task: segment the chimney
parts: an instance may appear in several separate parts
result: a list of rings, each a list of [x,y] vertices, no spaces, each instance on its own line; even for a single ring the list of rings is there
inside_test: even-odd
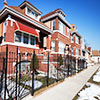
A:
[[[91,47],[88,47],[88,49],[91,53]]]
[[[4,6],[7,6],[8,5],[6,0],[4,0],[4,4],[3,2]]]

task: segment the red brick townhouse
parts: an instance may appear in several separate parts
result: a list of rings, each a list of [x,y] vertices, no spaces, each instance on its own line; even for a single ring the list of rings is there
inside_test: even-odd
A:
[[[51,37],[49,36],[52,32],[49,27],[44,24],[43,23],[39,21],[41,17],[42,12],[39,10],[29,2],[28,1],[24,1],[23,3],[18,6],[8,6],[6,0],[4,2],[4,6],[2,10],[0,12],[0,37],[3,37],[2,43],[0,45],[0,52],[5,52],[6,48],[6,45],[8,45],[8,52],[12,52],[10,51],[16,52],[16,48],[18,45],[19,49],[19,52],[22,53],[32,53],[34,49],[36,53],[37,54],[41,53],[43,54],[45,50],[44,50],[45,48],[44,47],[46,46],[47,51],[50,51],[51,44],[50,43]],[[45,44],[44,40],[48,41]]]
[[[49,37],[50,39],[49,35],[52,33],[51,31],[46,25],[39,21],[39,20],[41,16],[42,12],[40,11],[30,3],[28,1],[24,1],[23,3],[18,6],[8,6],[6,1],[5,0],[4,5],[3,9],[0,12],[0,36],[2,36],[5,38],[2,41],[2,43],[0,47],[1,48],[0,51],[2,51],[5,49],[1,49],[7,44],[12,47],[10,51],[14,51],[15,48],[13,47],[18,46],[20,47],[19,51],[22,52],[32,52],[33,49],[36,50],[37,55],[38,53],[43,51],[43,49],[44,45],[48,45],[47,46],[48,51],[50,48],[50,43],[48,43]],[[43,43],[43,41],[46,37],[47,41],[47,44]]]
[[[64,12],[60,9],[57,9],[45,15],[40,18],[41,22],[42,22],[50,28],[53,32],[51,35],[51,54],[55,55],[60,54],[64,54],[64,49],[71,45],[71,33],[70,35],[71,26],[66,20],[65,18],[66,16]]]
[[[80,57],[81,55],[81,35],[76,31],[77,27],[73,24],[70,25],[72,25],[71,32],[72,36],[71,37],[71,47],[73,50],[73,55],[77,57]]]
[[[91,59],[91,53],[92,55],[91,47],[88,47],[85,43],[84,38],[82,36],[81,43],[81,55],[84,60],[85,58],[85,60],[87,63],[87,65],[91,65],[92,60]]]
[[[76,25],[72,24],[71,23],[72,28],[71,29],[71,36],[72,34],[71,39],[71,46],[72,54],[76,59],[76,64],[78,64],[78,60],[81,59],[81,38],[82,38],[80,34],[77,32],[77,28]],[[77,68],[77,65],[76,66]]]

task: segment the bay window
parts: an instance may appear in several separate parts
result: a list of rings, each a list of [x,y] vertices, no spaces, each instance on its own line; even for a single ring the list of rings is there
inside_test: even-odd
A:
[[[30,36],[30,43],[31,45],[35,45],[36,43],[36,38],[34,36]]]
[[[34,45],[36,44],[36,37],[33,36],[25,33],[19,32],[21,31],[16,31],[15,34],[15,42],[17,43],[21,43],[25,44]]]
[[[28,44],[29,39],[29,35],[25,34],[24,35],[23,42],[26,44]]]
[[[19,32],[17,31],[15,35],[15,41],[17,42],[21,42],[21,32]]]

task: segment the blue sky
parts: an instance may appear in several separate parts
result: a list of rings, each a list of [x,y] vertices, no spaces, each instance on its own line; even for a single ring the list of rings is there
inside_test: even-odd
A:
[[[66,16],[66,20],[71,24],[75,24],[78,28],[78,32],[85,38],[87,45],[92,47],[92,49],[95,49],[100,50],[100,35],[99,31],[100,27],[100,0],[26,0],[30,2],[41,11],[44,13],[41,15],[44,15],[58,8],[60,8],[65,12]],[[24,0],[7,0],[9,6],[10,5],[17,6],[21,4]],[[3,1],[5,0],[0,0],[0,10],[3,6]]]

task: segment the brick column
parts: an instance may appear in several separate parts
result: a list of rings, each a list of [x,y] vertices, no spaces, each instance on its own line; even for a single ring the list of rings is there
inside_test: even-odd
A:
[[[55,22],[55,30],[59,30],[59,28],[58,21],[59,23],[58,17],[56,17]]]
[[[58,43],[58,39],[56,39],[55,42],[55,52],[58,52],[59,50]]]
[[[14,24],[16,24],[12,22],[12,26],[11,27],[11,22],[12,21],[8,20],[7,25],[6,38],[6,42],[10,42],[14,43]]]

